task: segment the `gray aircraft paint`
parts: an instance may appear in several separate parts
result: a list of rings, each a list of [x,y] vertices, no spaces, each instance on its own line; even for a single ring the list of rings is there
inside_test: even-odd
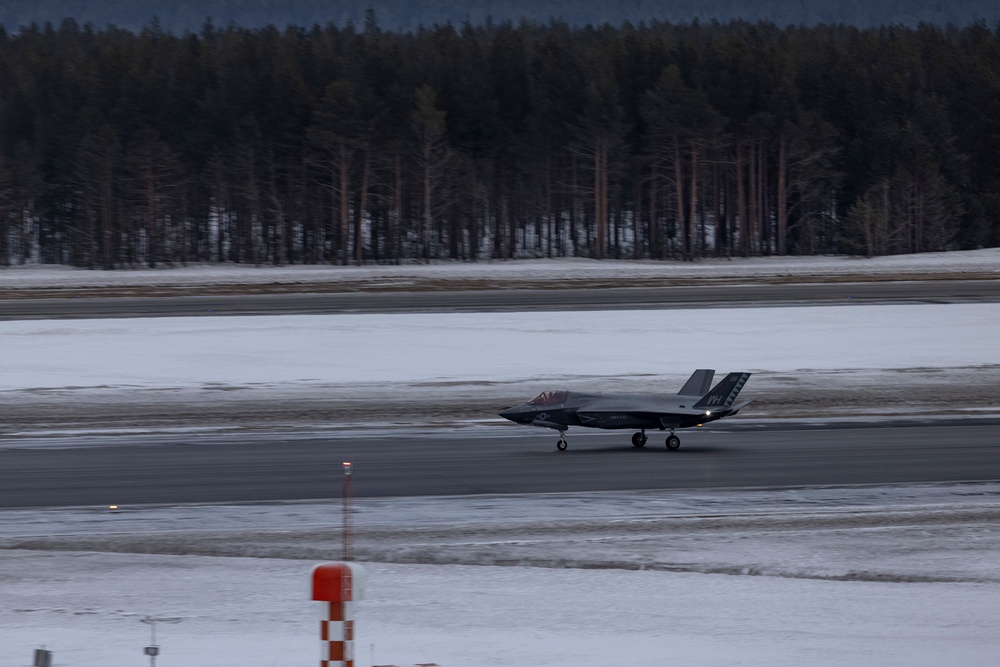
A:
[[[641,447],[646,443],[646,430],[671,430],[667,443],[668,449],[677,449],[680,440],[672,433],[675,429],[697,426],[735,414],[752,401],[733,403],[752,373],[745,372],[731,373],[709,390],[716,371],[709,369],[697,369],[676,395],[660,394],[597,394],[561,390],[544,392],[528,402],[502,411],[499,415],[515,423],[553,429],[560,431],[559,450],[566,449],[565,432],[572,426],[607,429],[634,429],[638,431],[632,437],[632,446]]]

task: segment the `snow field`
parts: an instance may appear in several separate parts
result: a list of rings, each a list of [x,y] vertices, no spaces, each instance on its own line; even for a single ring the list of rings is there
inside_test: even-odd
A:
[[[808,375],[810,370],[940,368],[985,366],[996,363],[1000,303],[823,307],[703,309],[684,311],[631,311],[548,313],[454,313],[375,315],[325,315],[56,321],[52,320],[0,322],[0,345],[5,351],[4,371],[0,377],[0,392],[103,389],[342,387],[378,385],[431,394],[434,386],[408,387],[416,383],[525,383],[528,394],[541,382],[588,380],[599,384],[601,378],[685,378],[695,366],[708,364],[722,372],[741,370]]]
[[[468,666],[521,665],[552,667],[646,664],[741,665],[994,665],[1000,645],[995,626],[1000,613],[1000,588],[995,584],[907,584],[839,582],[640,571],[406,565],[368,564],[369,598],[359,604],[357,651],[360,665],[369,665],[373,644],[376,664],[410,665],[419,662]],[[145,615],[182,617],[181,624],[159,626],[160,665],[194,667],[225,665],[278,666],[315,663],[318,647],[318,604],[308,601],[308,576],[313,562],[290,560],[14,551],[3,554],[5,608],[0,614],[0,661],[6,665],[27,664],[32,649],[43,644],[55,652],[56,664],[84,667],[140,664],[142,647],[148,643],[148,627],[137,622]]]
[[[459,564],[435,565],[368,562],[368,598],[359,604],[358,664],[498,666],[585,667],[613,664],[754,665],[994,665],[1000,646],[1000,571],[997,567],[1000,484],[970,484],[769,491],[600,493],[452,498],[357,499],[355,523],[359,550],[392,558],[409,548],[436,545],[437,556]],[[89,508],[9,511],[0,527],[0,664],[20,665],[39,644],[55,650],[57,664],[91,667],[137,662],[150,635],[139,619],[147,615],[183,618],[180,624],[159,627],[160,665],[188,666],[309,664],[316,659],[318,604],[309,601],[310,567],[339,554],[337,503],[278,503],[257,505],[126,508],[118,514]],[[482,567],[491,557],[532,555],[574,561],[578,567]],[[823,579],[852,572],[876,579]],[[719,529],[705,529],[702,522],[729,521]],[[650,562],[683,570],[641,569]],[[281,554],[280,558],[247,558],[248,553]],[[303,552],[316,553],[320,560],[295,558]],[[733,574],[704,573],[724,566]],[[546,538],[545,525],[561,529]],[[688,529],[665,528],[689,521]]]

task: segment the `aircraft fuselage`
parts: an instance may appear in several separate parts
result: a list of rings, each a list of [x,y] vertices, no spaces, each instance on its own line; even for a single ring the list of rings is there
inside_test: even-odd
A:
[[[575,392],[566,392],[565,401],[550,405],[534,405],[529,402],[511,408],[500,413],[502,417],[520,424],[533,425],[563,430],[572,426],[606,429],[637,429],[664,430],[670,428],[684,428],[717,420],[728,413],[723,409],[716,412],[690,408],[701,398],[697,396],[687,397],[667,396],[657,400],[648,396],[587,394]],[[634,409],[614,410],[615,403],[632,404]]]
[[[645,444],[645,430],[671,430],[668,448],[676,448],[680,442],[673,435],[674,429],[699,426],[736,413],[750,402],[734,404],[734,400],[750,376],[750,373],[731,373],[714,387],[708,390],[714,371],[699,368],[692,376],[679,394],[597,394],[559,390],[543,392],[530,401],[502,411],[499,415],[515,423],[554,429],[564,434],[571,426],[605,429],[627,429],[639,431],[633,438],[633,445],[640,447]],[[560,449],[565,449],[565,436],[560,435]]]

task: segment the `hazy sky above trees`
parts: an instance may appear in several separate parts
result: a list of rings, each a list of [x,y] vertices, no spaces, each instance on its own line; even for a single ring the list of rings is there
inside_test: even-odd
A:
[[[57,25],[67,17],[102,28],[111,25],[136,31],[156,18],[162,28],[172,32],[199,31],[208,18],[217,26],[236,25],[253,28],[272,24],[279,27],[353,23],[362,26],[368,9],[374,10],[379,26],[388,30],[414,30],[422,25],[497,22],[527,20],[545,23],[554,18],[576,26],[657,20],[679,22],[743,19],[752,22],[767,20],[780,26],[840,23],[862,27],[897,24],[913,27],[920,23],[963,26],[981,20],[992,26],[1000,19],[1000,6],[993,0],[840,0],[392,0],[128,0],[10,0],[0,3],[0,21],[10,32],[32,23]]]

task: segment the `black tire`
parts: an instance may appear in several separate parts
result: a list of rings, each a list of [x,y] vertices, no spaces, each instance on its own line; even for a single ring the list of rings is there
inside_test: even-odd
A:
[[[680,439],[675,435],[670,435],[666,440],[666,448],[671,451],[676,450],[680,447]]]
[[[634,448],[643,448],[647,441],[647,437],[643,434],[638,432],[633,434],[631,438],[631,442]]]
[[[557,449],[560,451],[564,451],[568,448],[568,444],[565,440],[561,439],[557,442]]]

